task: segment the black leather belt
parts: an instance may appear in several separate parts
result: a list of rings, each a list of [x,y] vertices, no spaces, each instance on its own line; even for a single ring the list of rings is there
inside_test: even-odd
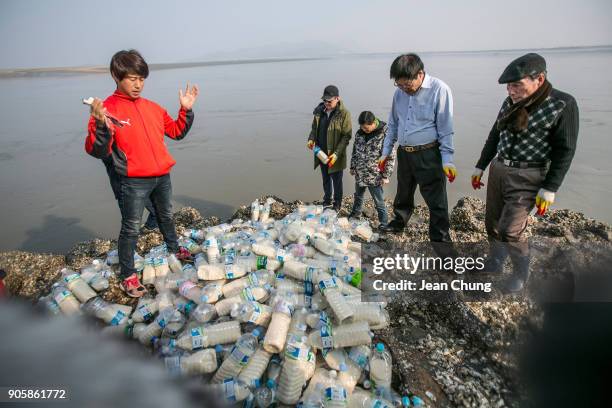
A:
[[[420,151],[428,149],[439,146],[439,142],[435,141],[430,143],[422,145],[410,146],[399,146],[399,149],[401,149],[407,152],[411,153]]]
[[[503,157],[498,157],[498,160],[506,166],[516,168],[542,168],[547,167],[548,163],[549,162],[530,162],[514,161],[502,158]]]

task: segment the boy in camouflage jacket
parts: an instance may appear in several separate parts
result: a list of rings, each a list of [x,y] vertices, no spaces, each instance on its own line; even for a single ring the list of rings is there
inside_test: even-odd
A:
[[[387,129],[386,123],[377,119],[371,111],[365,111],[360,114],[359,119],[360,128],[356,133],[352,153],[350,167],[350,174],[354,176],[356,181],[353,208],[349,217],[356,218],[361,215],[365,190],[369,190],[374,202],[378,215],[380,226],[387,225],[388,217],[384,200],[383,185],[389,183],[389,178],[392,174],[395,162],[395,152],[389,156],[382,166],[378,166],[378,161],[382,153],[383,145]]]

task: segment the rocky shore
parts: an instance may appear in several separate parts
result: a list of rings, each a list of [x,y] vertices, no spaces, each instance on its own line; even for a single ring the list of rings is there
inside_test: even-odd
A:
[[[392,320],[389,327],[376,333],[377,338],[387,344],[394,356],[394,386],[400,392],[409,391],[418,395],[430,406],[498,407],[509,406],[520,406],[523,398],[523,388],[518,379],[518,353],[521,347],[542,324],[542,310],[528,296],[500,302],[415,303],[399,296],[387,306]],[[59,277],[60,268],[66,267],[77,269],[100,257],[117,245],[115,240],[96,239],[76,244],[66,255],[40,254],[18,251],[0,252],[0,267],[7,271],[6,286],[10,294],[34,301],[49,291],[50,287]],[[551,210],[545,217],[531,218],[527,233],[531,237],[543,237],[549,242],[561,244],[594,243],[609,247],[612,233],[610,225],[590,219],[572,210]],[[478,242],[486,239],[484,228],[484,203],[478,199],[466,197],[459,200],[451,212],[451,233],[455,242]],[[382,236],[381,241],[393,244],[405,242],[426,241],[428,236],[428,212],[426,207],[419,205],[408,228],[402,234]],[[204,217],[195,209],[186,207],[174,214],[179,234],[184,228],[202,228],[223,222],[215,217]],[[287,202],[275,196],[276,202],[272,205],[270,217],[282,218],[303,203],[299,201]],[[162,242],[160,233],[148,231],[139,237],[138,252],[143,253]],[[106,300],[133,305],[134,300],[124,296],[115,279],[103,296]],[[372,201],[366,201],[364,215],[376,226],[376,214]],[[250,206],[242,206],[233,214],[232,219],[249,217]],[[340,215],[347,215],[352,205],[352,198],[345,198]]]

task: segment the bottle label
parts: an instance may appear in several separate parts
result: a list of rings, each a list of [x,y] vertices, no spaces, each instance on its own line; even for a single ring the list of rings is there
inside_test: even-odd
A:
[[[312,282],[304,282],[304,291],[305,295],[313,295],[314,291],[314,286]]]
[[[313,281],[313,277],[315,274],[316,268],[312,266],[308,266],[306,270],[304,281],[312,283]]]
[[[324,350],[333,348],[333,341],[331,325],[327,324],[321,326],[320,330],[320,334],[322,346]]]
[[[246,287],[248,288],[243,289],[242,294],[243,299],[247,300],[245,301],[249,301],[253,302],[257,300],[255,298],[250,287]]]
[[[336,280],[333,276],[331,278],[319,281],[319,288],[322,294],[325,294],[325,291],[329,289],[337,289],[338,287]]]
[[[304,294],[304,303],[307,308],[312,308],[312,295],[306,294]]]
[[[274,312],[277,313],[282,313],[287,315],[291,317],[293,313],[294,309],[292,305],[286,301],[284,300],[280,300],[275,304],[274,308]]]
[[[257,256],[256,267],[257,270],[261,269],[265,269],[267,265],[267,257],[265,256]]]
[[[158,325],[163,329],[164,328],[165,328],[167,323],[164,318],[161,318],[157,320]]]
[[[329,270],[332,275],[335,276],[337,275],[337,262],[335,259],[331,259],[329,265]]]
[[[192,349],[195,350],[199,349],[203,347],[203,344],[202,329],[198,327],[199,328],[195,328],[191,329],[191,331]]]
[[[248,363],[250,356],[241,351],[238,346],[234,346],[231,351],[230,355],[240,366],[244,366]]]
[[[179,356],[176,356],[172,357],[166,357],[164,361],[166,368],[171,375],[179,375],[180,373],[180,365],[181,357]]]
[[[279,262],[284,262],[287,255],[287,251],[283,249],[278,249],[277,252],[277,260],[281,261]]]
[[[119,325],[122,320],[126,317],[126,315],[123,311],[119,310],[115,315],[111,321],[110,324],[110,326],[115,326]]]
[[[69,283],[79,278],[81,276],[77,273],[73,273],[75,274],[71,274],[65,277],[64,280],[67,283]]]
[[[347,400],[347,395],[346,390],[342,387],[334,386],[336,387],[332,387],[326,388],[325,393],[325,400],[327,401],[331,401],[340,402],[346,404]]]
[[[224,261],[225,265],[233,265],[235,262],[235,256],[236,258],[235,250],[233,249],[229,249],[224,255]]]
[[[179,293],[184,297],[186,297],[188,292],[193,288],[196,287],[196,284],[190,281],[186,281],[180,286],[179,291]]]
[[[227,265],[226,263],[225,268],[225,277],[228,279],[234,279],[233,265],[231,264]]]
[[[301,343],[289,342],[286,347],[285,356],[293,360],[309,361],[309,352],[308,348],[304,347],[300,347]]]
[[[253,286],[259,286],[259,279],[255,273],[250,273],[248,276],[248,280],[252,287]]]
[[[224,392],[225,398],[227,401],[234,402],[236,401],[235,390],[235,385],[234,380],[230,379],[228,379],[223,381]]]
[[[248,320],[249,323],[256,323],[260,316],[262,312],[262,310],[259,304],[255,303],[252,303],[253,307],[253,312],[252,312],[250,317]]]
[[[55,300],[58,305],[64,300],[68,297],[72,295],[70,291],[66,290],[63,290],[63,291],[55,295]]]
[[[349,354],[349,358],[358,365],[361,369],[365,369],[365,367],[367,364],[368,360],[366,355],[361,352],[358,348],[354,348],[350,350]]]

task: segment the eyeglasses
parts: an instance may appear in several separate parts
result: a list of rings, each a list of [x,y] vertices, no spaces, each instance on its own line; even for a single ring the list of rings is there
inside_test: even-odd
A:
[[[407,81],[402,83],[398,83],[397,81],[394,81],[394,86],[399,88],[402,89],[411,88],[413,84],[415,84],[418,79],[419,78],[414,78],[416,79],[408,80]]]

